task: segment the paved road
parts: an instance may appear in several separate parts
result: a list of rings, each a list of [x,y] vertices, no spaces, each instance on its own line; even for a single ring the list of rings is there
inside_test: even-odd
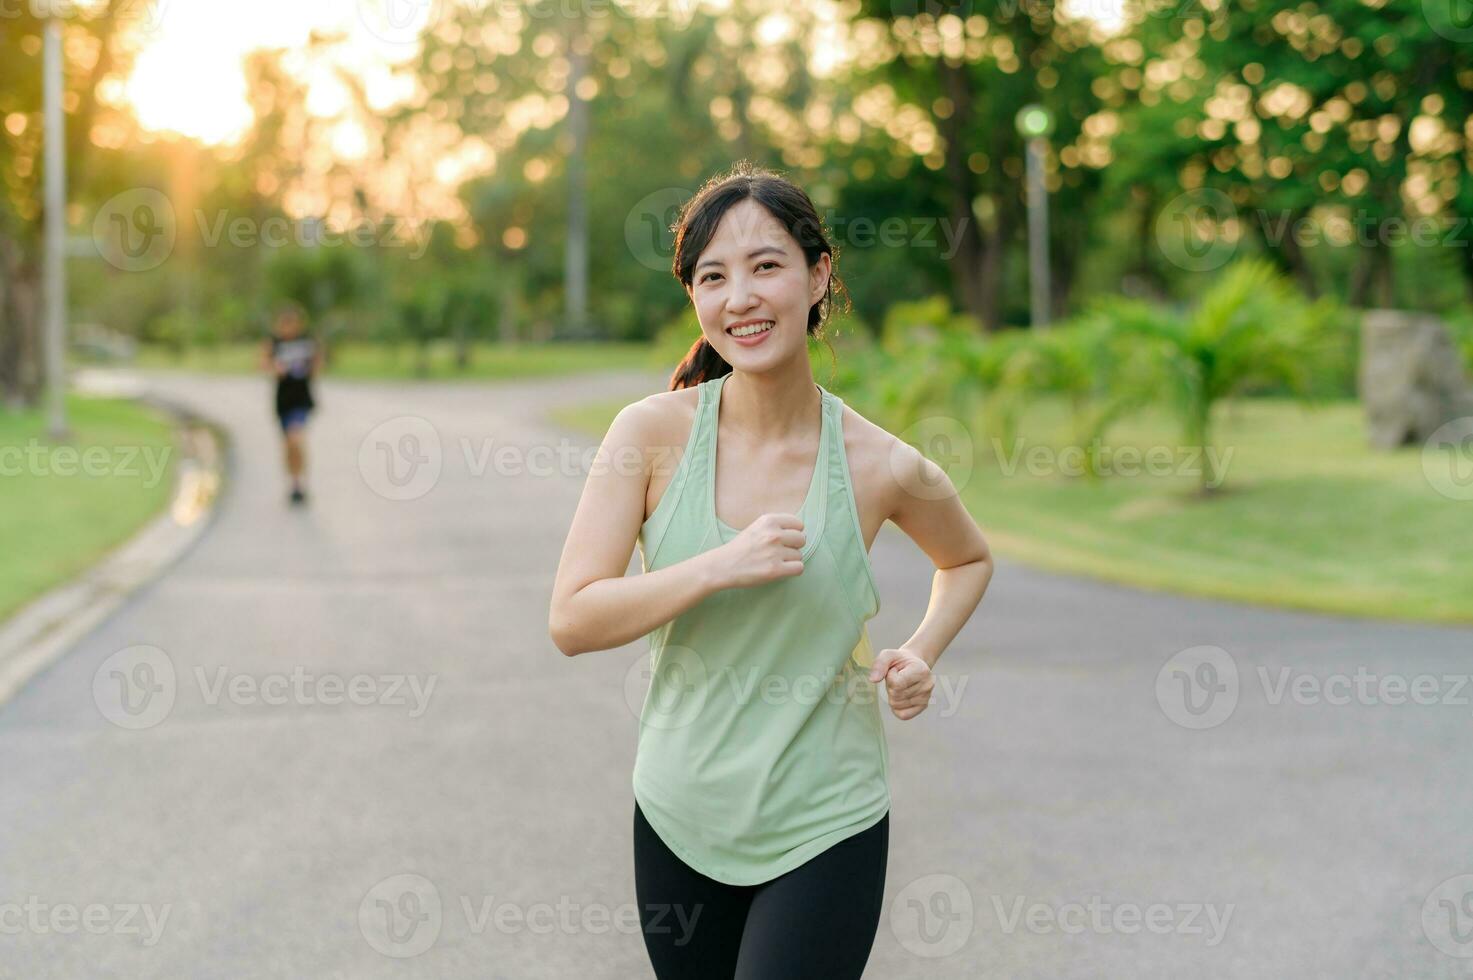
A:
[[[214,525],[188,555],[0,710],[0,977],[51,977],[639,977],[651,975],[633,919],[630,789],[643,644],[566,660],[545,636],[552,573],[583,481],[577,464],[517,474],[494,449],[587,444],[542,420],[545,407],[590,397],[634,397],[660,387],[660,376],[626,375],[457,387],[327,382],[311,436],[313,503],[305,512],[286,508],[264,380],[156,375],[150,383],[229,427],[234,475]],[[1473,854],[1468,688],[1473,632],[1281,613],[1135,591],[1003,564],[982,609],[941,661],[945,683],[930,711],[905,724],[887,714],[894,796],[886,910],[868,977],[1467,977],[1473,962],[1472,880]],[[930,567],[906,537],[887,526],[873,551],[884,607],[871,632],[879,644],[903,640],[925,609]],[[1413,705],[1354,676],[1432,677]],[[382,453],[427,461],[390,477]]]

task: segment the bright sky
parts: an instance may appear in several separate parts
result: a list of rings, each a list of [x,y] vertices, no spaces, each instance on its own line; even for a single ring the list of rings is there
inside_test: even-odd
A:
[[[415,38],[437,0],[148,0],[135,4],[143,43],[125,90],[142,124],[150,130],[179,132],[209,143],[230,142],[242,135],[252,121],[241,63],[247,52],[264,47],[305,48],[311,31],[346,33],[349,67],[366,80],[369,99],[378,107],[387,107],[404,93],[391,77],[387,66],[413,55]],[[288,68],[310,80],[308,110],[319,116],[333,116],[347,106],[347,93],[327,66],[314,66],[301,57],[288,60]]]
[[[376,108],[386,108],[405,95],[402,82],[392,79],[388,65],[412,56],[419,31],[449,0],[141,0],[126,7],[137,12],[143,45],[125,89],[143,127],[155,131],[173,131],[210,143],[231,143],[247,131],[252,121],[241,62],[248,51],[264,47],[304,48],[312,30],[347,34],[348,67],[364,79],[370,100]],[[288,59],[287,68],[309,80],[308,110],[322,117],[335,116],[347,106],[347,93],[327,65],[314,65],[299,55]],[[1126,0],[1064,0],[1064,9],[1075,17],[1088,17],[1113,30],[1122,24]]]

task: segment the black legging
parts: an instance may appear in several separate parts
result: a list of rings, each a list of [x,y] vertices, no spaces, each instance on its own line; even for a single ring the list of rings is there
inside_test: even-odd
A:
[[[719,882],[689,867],[661,840],[636,803],[633,834],[636,889],[645,944],[658,980],[731,978],[735,980],[776,980],[821,977],[845,980],[860,979],[871,949],[881,913],[888,848],[889,812],[875,825],[833,845],[796,868],[761,884],[740,886]]]

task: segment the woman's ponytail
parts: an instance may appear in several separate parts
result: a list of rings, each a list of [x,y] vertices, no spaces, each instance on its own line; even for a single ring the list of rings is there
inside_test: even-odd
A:
[[[723,359],[702,334],[694,343],[672,374],[669,391],[688,387],[731,373],[732,369],[731,365]]]

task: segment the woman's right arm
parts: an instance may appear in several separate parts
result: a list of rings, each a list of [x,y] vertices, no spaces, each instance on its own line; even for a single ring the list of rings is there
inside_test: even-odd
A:
[[[655,407],[645,400],[625,406],[613,420],[591,468],[561,555],[549,613],[549,634],[560,650],[567,656],[622,646],[652,631],[722,587],[717,549],[648,573],[625,576],[643,519],[652,458],[652,434],[658,431]]]
[[[635,575],[625,575],[642,524],[652,462],[670,457],[660,451],[659,408],[648,399],[625,406],[611,424],[587,479],[562,552],[549,611],[549,636],[566,656],[623,646],[660,627],[713,593],[726,588],[743,587],[803,571],[798,555],[803,543],[801,525],[793,515],[765,514],[730,542],[663,568]]]

